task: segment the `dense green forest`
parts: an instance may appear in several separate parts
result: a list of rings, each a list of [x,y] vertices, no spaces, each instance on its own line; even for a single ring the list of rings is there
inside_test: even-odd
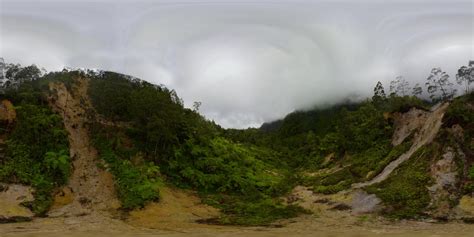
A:
[[[118,73],[102,71],[69,71],[44,73],[35,66],[25,67],[11,65],[6,75],[12,80],[6,87],[3,97],[12,101],[18,115],[14,125],[3,130],[6,137],[6,156],[0,160],[0,181],[24,183],[36,187],[35,202],[30,204],[37,215],[45,214],[51,204],[51,191],[66,183],[71,169],[67,135],[60,116],[54,113],[47,104],[48,82],[62,82],[73,92],[77,77],[89,78],[88,95],[93,107],[88,114],[88,128],[94,145],[116,179],[116,186],[124,211],[142,207],[150,201],[159,201],[162,184],[197,190],[204,201],[222,210],[223,216],[208,222],[224,224],[261,225],[283,218],[293,217],[306,212],[303,208],[283,203],[280,198],[297,185],[311,186],[316,193],[331,194],[349,188],[354,183],[369,180],[377,175],[388,164],[410,148],[410,139],[395,147],[390,143],[394,125],[390,115],[397,112],[405,112],[414,107],[426,110],[439,101],[452,100],[456,92],[447,83],[439,70],[433,70],[427,82],[430,99],[419,99],[421,87],[416,85],[408,96],[408,86],[404,78],[397,78],[390,86],[391,95],[386,95],[381,83],[376,84],[373,98],[362,101],[340,104],[332,107],[293,112],[281,120],[244,130],[224,129],[200,115],[196,110],[185,108],[182,101],[173,90]],[[427,205],[426,192],[420,189],[420,183],[429,183],[426,163],[416,159],[398,174],[375,186],[368,187],[367,191],[380,194],[382,199],[395,207],[389,215],[399,218],[419,217]],[[463,141],[467,155],[474,149],[471,141],[474,137],[474,111],[467,105],[474,102],[473,92],[464,96],[455,98],[444,120],[445,124],[461,124],[465,130]],[[465,193],[474,190],[474,167],[469,167],[471,173],[464,183]],[[416,153],[421,157],[438,151],[435,145]],[[336,173],[317,172],[338,166]],[[449,142],[450,136],[446,135],[438,143]],[[403,181],[404,176],[415,176],[412,181]],[[396,195],[401,189],[405,190],[403,195]],[[416,197],[418,202],[408,202]],[[380,193],[381,187],[388,191]]]

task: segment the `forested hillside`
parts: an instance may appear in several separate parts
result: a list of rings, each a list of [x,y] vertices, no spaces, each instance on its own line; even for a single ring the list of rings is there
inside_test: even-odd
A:
[[[35,66],[25,67],[10,65],[7,75],[10,79],[4,86],[3,100],[12,102],[16,117],[13,121],[3,122],[1,139],[5,146],[5,155],[0,158],[0,182],[25,184],[34,187],[34,202],[24,203],[37,215],[47,215],[62,187],[70,182],[71,171],[78,168],[71,165],[80,158],[70,153],[71,131],[87,131],[87,146],[93,146],[92,154],[98,154],[97,168],[112,173],[117,197],[120,202],[120,211],[126,212],[145,207],[148,202],[160,202],[160,189],[167,185],[197,191],[203,202],[221,210],[221,216],[202,222],[222,224],[260,225],[310,212],[285,199],[297,185],[309,187],[315,193],[329,195],[353,189],[361,189],[369,194],[375,194],[383,203],[382,214],[397,218],[450,218],[460,199],[474,193],[474,94],[467,89],[465,95],[454,98],[456,93],[440,70],[433,70],[426,84],[431,99],[419,99],[422,88],[418,85],[412,89],[412,95],[407,95],[407,83],[401,77],[392,82],[390,95],[386,95],[382,83],[377,84],[372,98],[362,101],[340,104],[335,106],[291,113],[282,120],[265,124],[259,129],[224,129],[200,115],[196,110],[185,108],[182,101],[173,90],[114,72],[84,70],[43,73]],[[450,187],[431,187],[441,175],[434,167],[443,159],[448,159],[455,177],[450,182]],[[80,205],[88,205],[95,197],[88,197],[85,201],[81,199]],[[68,97],[63,104],[58,104],[64,94]],[[460,71],[459,80],[468,76]],[[431,134],[423,134],[428,131],[436,131]]]

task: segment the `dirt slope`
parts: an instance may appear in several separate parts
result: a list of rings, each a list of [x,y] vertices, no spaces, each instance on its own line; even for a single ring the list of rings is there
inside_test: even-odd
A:
[[[166,230],[174,230],[184,228],[201,228],[207,225],[196,224],[196,221],[200,219],[204,219],[216,217],[219,215],[219,211],[215,208],[201,203],[200,199],[194,192],[167,187],[162,187],[160,190],[160,202],[156,203],[151,203],[141,210],[135,210],[131,212],[127,222],[134,226]]]
[[[108,172],[98,167],[98,164],[103,162],[98,159],[97,151],[91,146],[88,131],[85,124],[86,120],[86,109],[90,106],[87,95],[88,79],[78,78],[73,87],[74,93],[70,93],[64,84],[60,83],[52,83],[49,85],[51,93],[49,100],[51,107],[63,117],[65,127],[69,134],[70,153],[73,163],[72,174],[70,178],[69,183],[55,198],[55,203],[49,215],[53,216],[89,214],[96,211],[100,211],[117,209],[120,205],[115,193],[113,176]]]
[[[413,143],[409,150],[398,158],[386,166],[383,171],[371,180],[364,182],[355,184],[351,187],[356,188],[360,188],[384,181],[398,166],[410,158],[418,149],[424,145],[428,144],[433,141],[437,134],[442,124],[442,119],[450,103],[444,103],[434,109],[426,118],[419,129],[415,134],[413,139]],[[402,129],[396,128],[396,130],[405,130],[410,131],[416,130],[416,128]],[[410,124],[409,122],[404,124]]]

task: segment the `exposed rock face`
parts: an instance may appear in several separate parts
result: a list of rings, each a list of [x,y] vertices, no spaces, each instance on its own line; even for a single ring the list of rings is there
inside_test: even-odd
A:
[[[458,199],[458,190],[459,181],[457,167],[455,160],[455,153],[453,148],[447,147],[445,152],[440,160],[435,163],[431,165],[431,175],[435,181],[433,185],[428,188],[430,192],[431,198],[431,202],[429,206],[433,210],[431,214],[434,218],[447,219],[449,218],[452,203]]]
[[[33,191],[31,187],[15,184],[4,184],[0,183],[0,223],[16,222],[23,221],[27,221],[31,220],[34,215],[29,209],[21,205],[22,202],[26,202],[34,200],[32,193]]]

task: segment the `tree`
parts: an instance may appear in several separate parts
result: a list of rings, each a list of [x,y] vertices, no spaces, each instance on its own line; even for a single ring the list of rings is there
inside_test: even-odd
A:
[[[410,92],[409,82],[405,80],[403,76],[397,76],[396,79],[390,82],[390,88],[391,96],[397,95],[402,96],[408,95],[409,90]]]
[[[465,92],[466,94],[469,93],[470,89],[470,84],[474,82],[474,65],[471,64],[470,66],[462,66],[462,67],[458,69],[458,73],[456,75],[456,82],[460,85],[464,84],[465,86]]]
[[[374,94],[372,98],[372,101],[377,105],[381,105],[382,103],[386,98],[386,96],[383,85],[382,84],[380,81],[378,81],[374,89]]]
[[[416,97],[422,96],[421,95],[423,91],[422,88],[419,84],[420,83],[416,83],[414,87],[412,89],[412,95]]]
[[[456,92],[456,91],[453,87],[453,83],[450,82],[449,78],[450,76],[440,68],[433,68],[425,84],[427,86],[427,90],[433,102],[441,101],[445,101],[453,98]]]
[[[379,97],[385,98],[386,96],[383,85],[382,84],[380,81],[378,81],[374,89],[374,96]]]
[[[196,101],[193,103],[193,110],[196,112],[198,112],[200,108],[200,107],[202,104],[202,102]]]
[[[7,87],[9,85],[17,85],[26,81],[30,81],[38,79],[42,75],[42,71],[35,65],[31,65],[26,67],[23,67],[19,64],[7,64],[6,67],[5,77],[8,79],[9,83],[6,83]]]

